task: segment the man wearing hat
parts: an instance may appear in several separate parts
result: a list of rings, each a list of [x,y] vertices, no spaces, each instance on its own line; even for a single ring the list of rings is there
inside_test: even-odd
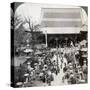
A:
[[[46,82],[46,77],[48,69],[48,66],[46,64],[43,66],[42,73],[43,73],[42,80],[44,82]]]
[[[31,63],[29,62],[27,62],[27,71],[29,75],[28,78],[29,81],[31,82],[31,81],[33,77],[32,78],[33,74],[33,68],[31,67]]]
[[[34,74],[36,79],[38,79],[40,73],[39,64],[38,63],[34,63]]]
[[[27,67],[28,71],[30,71],[34,69],[31,67],[31,63],[29,62],[27,62]]]
[[[83,79],[83,72],[81,66],[79,64],[78,68],[78,72],[80,76],[80,80]]]
[[[74,75],[75,74],[71,74],[69,80],[67,81],[71,84],[76,84],[76,79]]]
[[[82,67],[83,72],[84,76],[83,74],[84,78],[84,79],[87,83],[87,78],[88,68],[86,64],[86,60],[84,60],[83,63],[84,63]]]
[[[55,60],[51,63],[53,63],[53,71],[56,75],[57,65],[56,60]]]

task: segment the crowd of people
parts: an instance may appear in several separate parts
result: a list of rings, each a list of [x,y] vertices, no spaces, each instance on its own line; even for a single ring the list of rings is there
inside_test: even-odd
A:
[[[38,85],[40,82],[45,83],[50,86],[51,86],[51,82],[55,80],[54,73],[57,76],[60,71],[63,70],[62,84],[63,83],[67,82],[69,84],[77,84],[86,83],[87,81],[88,73],[87,58],[83,60],[83,65],[80,64],[79,58],[75,57],[77,56],[75,53],[78,51],[74,48],[76,47],[71,46],[73,47],[68,48],[68,47],[63,48],[63,50],[62,50],[58,48],[57,49],[53,51],[53,49],[51,52],[51,49],[44,50],[40,53],[39,53],[35,55],[31,58],[32,57],[25,56],[27,57],[25,62],[22,64],[20,66],[17,70],[14,71],[16,71],[15,84],[17,87],[20,86],[24,87],[31,86],[35,86],[35,82],[38,81]],[[56,59],[53,60],[52,58],[55,57],[56,55]],[[64,61],[64,59],[65,57],[66,58],[65,60],[67,61]],[[80,54],[78,53],[79,56]],[[40,50],[38,51],[40,52]],[[58,58],[59,56],[59,60]],[[59,78],[58,79],[59,81]]]

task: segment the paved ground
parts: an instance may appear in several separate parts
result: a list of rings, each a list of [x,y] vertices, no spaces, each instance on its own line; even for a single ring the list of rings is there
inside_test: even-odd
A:
[[[60,73],[57,74],[59,75],[55,75],[54,73],[54,81],[51,82],[51,86],[56,86],[63,85],[67,85],[68,84],[66,80],[63,84],[62,80],[63,74],[64,76],[63,69],[60,68],[61,62],[60,58],[61,59],[58,55],[58,64],[59,62]],[[55,60],[57,56],[54,56],[53,59]],[[66,61],[66,58],[64,58],[64,61]]]

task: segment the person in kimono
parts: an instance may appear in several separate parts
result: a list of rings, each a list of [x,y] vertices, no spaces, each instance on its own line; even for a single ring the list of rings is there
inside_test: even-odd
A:
[[[86,62],[86,60],[83,61],[84,63],[82,67],[84,79],[87,83],[87,78],[88,68]]]

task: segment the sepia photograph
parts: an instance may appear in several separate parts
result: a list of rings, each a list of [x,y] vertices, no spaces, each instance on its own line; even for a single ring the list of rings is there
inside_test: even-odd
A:
[[[28,3],[30,2],[14,2],[10,4],[11,22],[11,71],[11,86],[16,88],[29,87],[36,87],[59,86],[64,85],[83,84],[87,84],[88,82],[88,7],[86,6],[79,6],[50,4]]]

